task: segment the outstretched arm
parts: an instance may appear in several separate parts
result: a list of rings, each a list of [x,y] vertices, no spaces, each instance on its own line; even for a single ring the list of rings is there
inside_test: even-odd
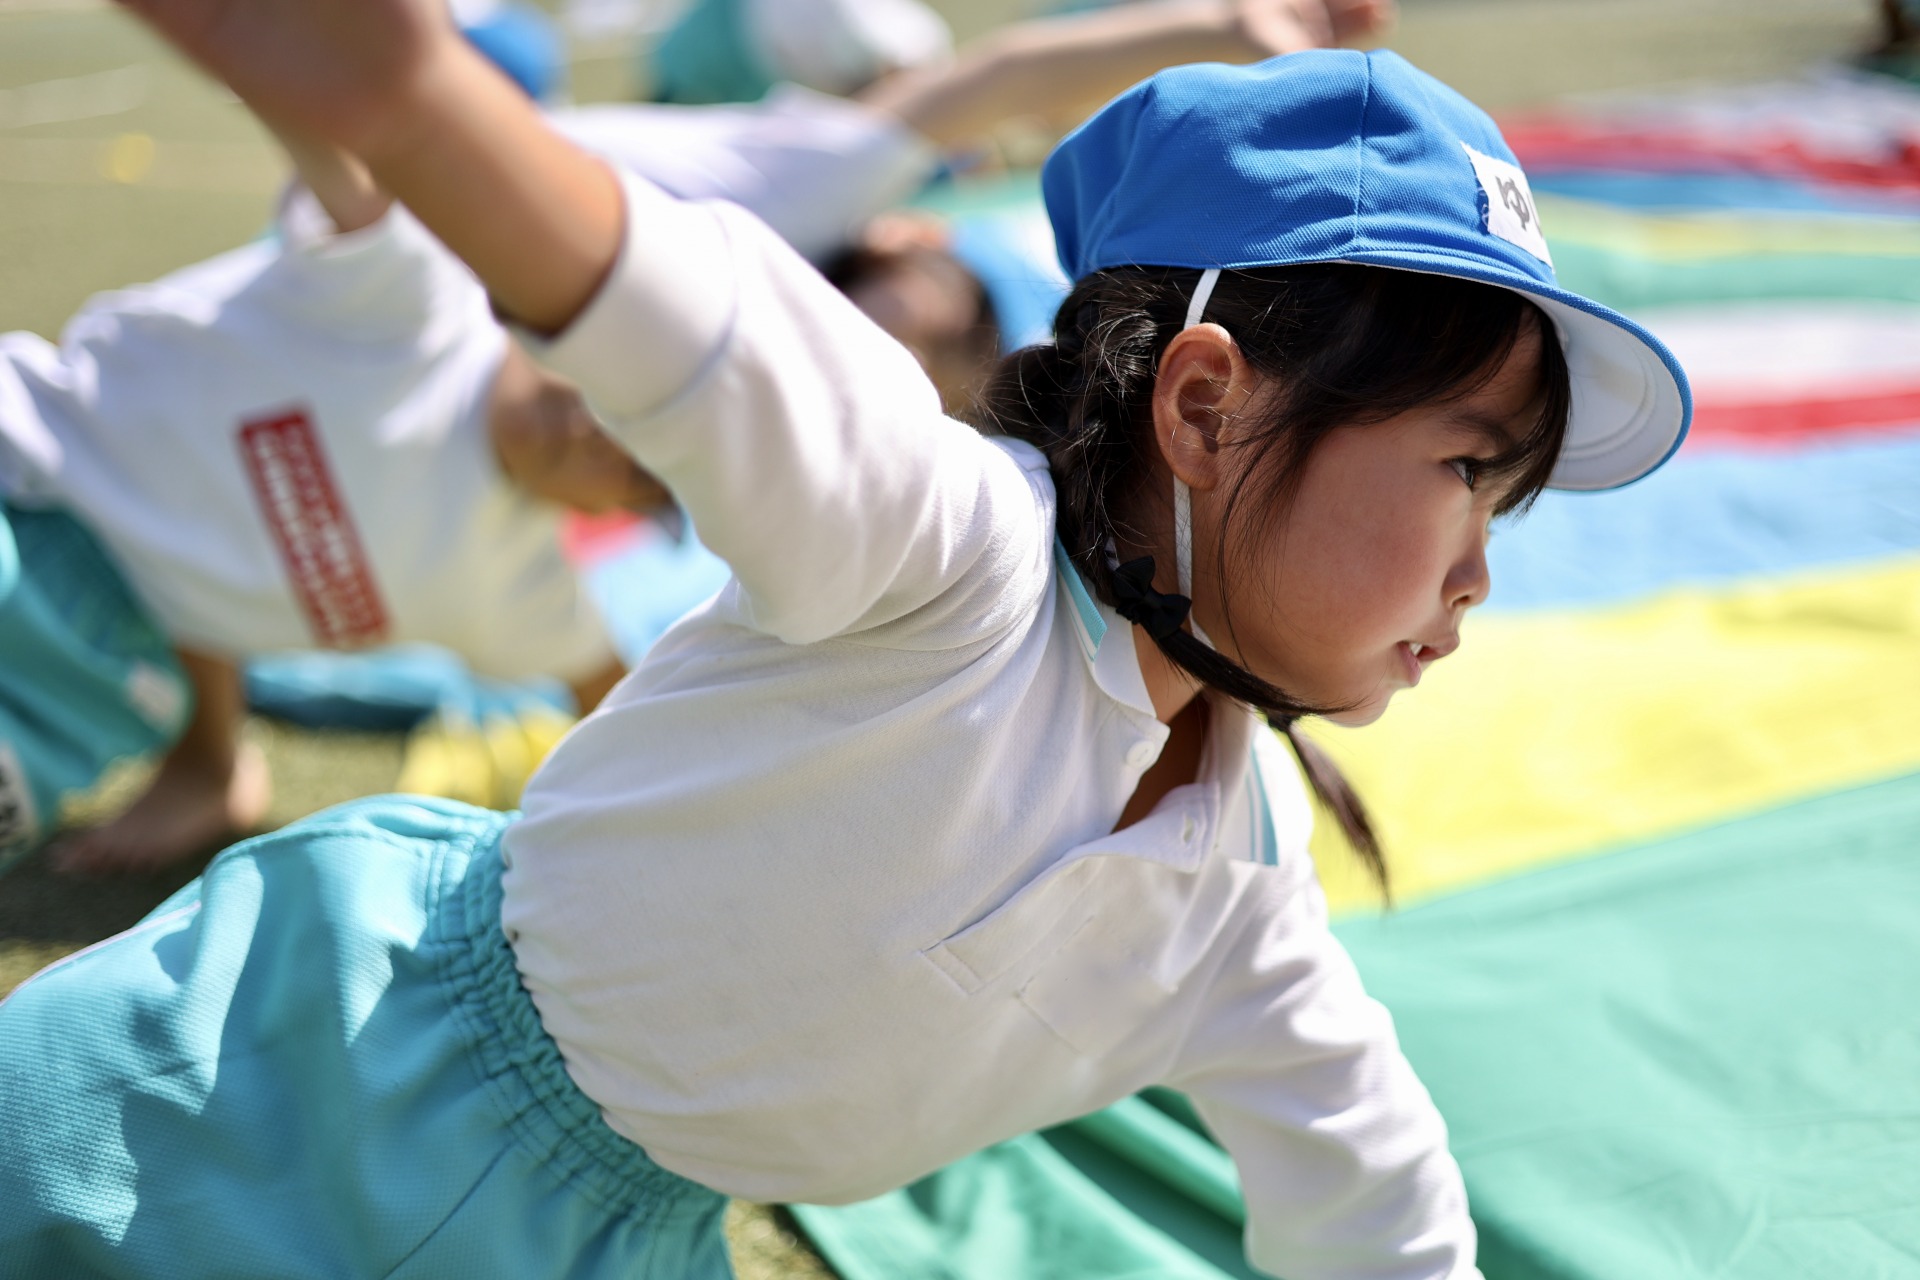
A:
[[[392,112],[390,123],[356,148],[375,177],[478,274],[500,310],[534,331],[555,333],[566,326],[594,295],[618,256],[626,226],[620,185],[608,168],[550,130],[523,94],[447,26],[437,48]]]
[[[128,0],[126,5],[233,89],[270,125],[287,134],[329,144],[362,158],[373,180],[403,202],[480,276],[501,308],[534,330],[557,331],[577,314],[607,274],[618,253],[624,226],[621,189],[607,168],[547,130],[530,101],[456,32],[443,5],[432,0]]]
[[[858,96],[869,105],[891,113],[937,146],[953,148],[978,142],[1010,116],[1035,116],[1065,124],[1079,120],[1097,105],[1165,66],[1196,61],[1247,62],[1286,53],[1363,39],[1386,28],[1395,12],[1394,0],[1161,0],[1153,3],[1011,25],[968,44],[951,65],[904,72],[885,78]]]

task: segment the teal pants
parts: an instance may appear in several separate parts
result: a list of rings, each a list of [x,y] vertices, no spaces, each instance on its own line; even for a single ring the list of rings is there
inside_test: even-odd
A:
[[[573,1084],[522,985],[501,926],[498,839],[511,817],[438,800],[386,796],[345,805],[230,849],[137,927],[42,971],[0,1005],[0,1272],[9,1276],[354,1277],[620,1277],[624,1280],[724,1280],[731,1275],[721,1228],[724,1197],[656,1166],[639,1147],[613,1131]]]
[[[86,529],[63,512],[17,508],[0,502],[0,871],[44,840],[57,825],[66,798],[90,790],[115,760],[163,751],[175,741],[189,714],[192,698],[169,641],[150,620],[103,549]]]

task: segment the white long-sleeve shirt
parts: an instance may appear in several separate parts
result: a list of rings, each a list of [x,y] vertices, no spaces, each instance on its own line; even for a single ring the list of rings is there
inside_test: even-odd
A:
[[[734,1196],[843,1203],[900,1185],[986,1144],[1094,1110],[1155,1082],[1187,1090],[1240,1167],[1254,1264],[1293,1280],[1406,1280],[1474,1276],[1474,1233],[1441,1119],[1329,928],[1306,846],[1310,809],[1285,750],[1242,709],[1216,701],[1201,774],[1124,831],[1112,828],[1168,736],[1149,702],[1129,626],[1094,601],[1055,545],[1053,485],[1039,453],[948,420],[915,362],[753,219],[725,206],[683,204],[630,182],[627,245],[601,295],[542,357],[580,384],[636,458],[665,478],[737,576],[715,601],[678,625],[537,773],[507,839],[504,920],[527,987],[576,1080],[612,1123],[666,1167]]]

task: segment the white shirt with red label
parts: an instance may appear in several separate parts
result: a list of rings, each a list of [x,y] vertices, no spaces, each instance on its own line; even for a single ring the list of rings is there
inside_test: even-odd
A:
[[[456,650],[486,675],[584,677],[612,657],[606,631],[560,546],[560,510],[527,498],[500,473],[486,433],[487,401],[506,341],[476,280],[401,210],[354,234],[336,236],[309,196],[295,192],[273,237],[132,289],[97,296],[71,321],[57,346],[25,332],[0,336],[0,492],[25,505],[61,505],[102,538],[160,624],[182,645],[233,656],[309,647],[358,648],[395,642],[435,642]]]
[[[0,335],[0,493],[24,503],[59,503],[82,517],[109,546],[160,621],[183,644],[224,654],[429,640],[459,651],[484,674],[584,676],[612,654],[597,617],[558,549],[556,512],[523,498],[498,475],[485,436],[485,404],[505,341],[477,281],[403,211],[359,233],[335,237],[309,196],[293,193],[276,237],[186,269],[158,282],[93,298],[54,346],[31,334]],[[729,199],[749,209],[816,261],[831,256],[862,221],[915,191],[938,161],[930,147],[891,116],[787,85],[754,106],[705,108],[619,105],[555,112],[555,127],[602,156],[685,197]]]

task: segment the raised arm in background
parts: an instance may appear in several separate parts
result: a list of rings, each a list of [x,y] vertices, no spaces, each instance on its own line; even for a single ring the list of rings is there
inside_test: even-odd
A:
[[[1010,25],[968,43],[950,65],[921,68],[886,77],[855,96],[869,105],[890,113],[938,147],[955,148],[978,143],[1011,116],[1035,116],[1061,128],[1071,126],[1112,96],[1168,65],[1198,61],[1248,62],[1291,52],[1362,40],[1383,32],[1395,16],[1395,0],[1163,0]]]

